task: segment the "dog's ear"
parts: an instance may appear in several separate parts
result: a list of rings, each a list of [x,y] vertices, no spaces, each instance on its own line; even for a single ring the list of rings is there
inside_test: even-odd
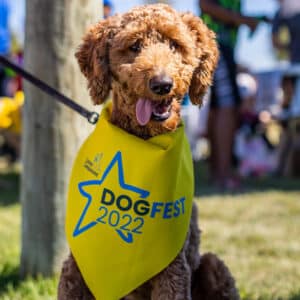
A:
[[[207,27],[199,17],[197,17],[190,13],[185,13],[181,15],[184,22],[188,27],[194,36],[196,54],[198,58],[199,62],[198,66],[195,69],[192,77],[191,84],[189,90],[189,95],[192,103],[194,104],[201,105],[203,97],[212,82],[213,77],[213,73],[216,67],[218,60],[219,54],[214,32],[208,29]]]
[[[100,104],[104,102],[108,96],[111,88],[111,76],[109,66],[109,56],[108,58],[109,41],[112,36],[114,31],[116,28],[116,16],[103,20],[91,27],[83,38],[83,42],[79,47],[75,55],[78,61],[81,70],[87,79],[89,92],[94,104]]]

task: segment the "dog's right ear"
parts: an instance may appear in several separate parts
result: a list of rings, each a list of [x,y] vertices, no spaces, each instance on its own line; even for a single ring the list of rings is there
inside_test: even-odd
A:
[[[79,47],[75,55],[78,61],[81,70],[87,79],[89,92],[94,104],[102,104],[108,96],[111,88],[111,75],[110,73],[108,52],[109,46],[109,41],[112,37],[114,30],[116,27],[116,21],[117,15],[101,21],[92,27],[91,27],[83,38],[83,42]]]

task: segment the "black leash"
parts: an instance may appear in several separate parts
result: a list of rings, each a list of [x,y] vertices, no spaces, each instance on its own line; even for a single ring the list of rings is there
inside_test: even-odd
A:
[[[90,124],[96,124],[99,118],[99,114],[95,112],[90,111],[86,109],[69,98],[65,96],[39,79],[34,76],[18,66],[10,61],[6,58],[0,54],[0,64],[1,64],[11,69],[17,73],[37,87],[49,95],[55,98],[59,101],[77,112],[87,119]]]

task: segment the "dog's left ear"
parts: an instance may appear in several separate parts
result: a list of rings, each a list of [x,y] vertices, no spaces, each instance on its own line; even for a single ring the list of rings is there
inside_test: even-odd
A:
[[[208,28],[199,17],[197,17],[190,13],[183,13],[181,16],[184,22],[188,27],[194,37],[196,54],[199,60],[199,64],[195,69],[192,77],[191,84],[189,90],[189,95],[192,103],[198,105],[202,105],[202,100],[208,88],[212,84],[213,74],[216,67],[218,60],[219,54],[214,32],[208,29]]]

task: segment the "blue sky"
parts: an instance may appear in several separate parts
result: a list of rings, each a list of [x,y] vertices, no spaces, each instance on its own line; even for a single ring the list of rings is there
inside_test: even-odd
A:
[[[236,53],[237,60],[247,66],[255,70],[267,70],[276,66],[276,62],[270,39],[271,30],[270,25],[261,24],[256,32],[250,40],[248,28],[244,27],[240,28],[239,40]],[[272,17],[277,7],[277,0],[242,0],[243,8],[243,12],[250,15],[257,14],[266,14]],[[12,7],[13,14],[12,23],[13,28],[18,31],[22,39],[23,34],[22,31],[24,18],[25,0],[10,0]],[[198,4],[198,0],[171,0],[174,7],[181,11],[191,11],[198,15],[199,13]],[[146,1],[140,0],[112,0],[115,7],[114,12],[124,12],[134,6],[144,3]]]
[[[250,67],[254,70],[266,70],[273,69],[278,63],[276,60],[274,51],[271,40],[271,25],[265,23],[261,23],[253,36],[249,39],[250,32],[246,26],[242,26],[239,33],[239,38],[237,47],[236,52],[236,57],[239,62],[245,65]],[[278,7],[276,0],[245,0],[243,3],[243,13],[251,15],[266,15],[272,18]]]
[[[24,38],[24,24],[23,26],[25,19],[25,0],[9,0],[10,2],[11,9],[12,15],[11,22],[11,26],[13,30],[17,35],[20,40],[23,40]]]

